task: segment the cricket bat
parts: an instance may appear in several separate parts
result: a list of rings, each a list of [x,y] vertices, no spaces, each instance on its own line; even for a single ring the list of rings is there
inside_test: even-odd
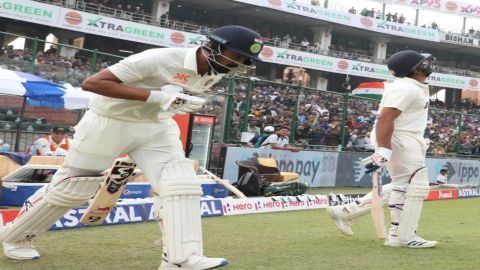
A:
[[[378,239],[385,239],[387,236],[384,214],[382,184],[381,179],[377,170],[372,173],[372,193],[371,214],[373,222],[376,232]]]
[[[228,181],[221,179],[206,169],[202,167],[199,167],[200,169],[208,175],[212,177],[212,178],[215,182],[224,186],[235,195],[239,198],[246,198],[246,196],[239,190],[228,182]]]
[[[104,181],[95,195],[90,204],[82,216],[80,220],[81,223],[89,225],[96,225],[102,223],[116,204],[126,185],[135,170],[136,164],[128,158],[117,158],[114,162],[109,172],[106,176]]]

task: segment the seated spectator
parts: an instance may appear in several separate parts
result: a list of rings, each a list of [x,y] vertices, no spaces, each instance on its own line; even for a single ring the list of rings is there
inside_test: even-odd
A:
[[[253,147],[257,148],[261,146],[261,145],[268,137],[274,133],[275,129],[273,126],[266,126],[263,133],[255,136],[247,143],[247,147]]]
[[[271,135],[261,144],[260,148],[267,149],[272,149],[289,150],[293,152],[297,152],[302,150],[302,148],[289,145],[289,139],[288,135],[290,132],[289,128],[284,126],[284,127],[279,127],[276,133]]]
[[[436,183],[440,185],[441,184],[447,184],[448,182],[448,174],[447,176],[448,170],[446,169],[441,169],[439,174],[436,179]]]
[[[71,139],[65,134],[67,133],[65,128],[57,126],[53,128],[51,134],[46,136],[42,138],[37,139],[33,144],[31,151],[35,150],[36,155],[47,156],[66,156],[68,149],[71,144]]]
[[[435,156],[442,156],[446,154],[446,152],[442,145],[441,144],[437,144],[432,151],[432,154]]]
[[[256,135],[260,135],[261,131],[258,125],[257,121],[254,120],[250,120],[249,122],[249,126],[247,128],[247,132],[252,133]],[[249,115],[249,119],[250,117],[252,115]]]

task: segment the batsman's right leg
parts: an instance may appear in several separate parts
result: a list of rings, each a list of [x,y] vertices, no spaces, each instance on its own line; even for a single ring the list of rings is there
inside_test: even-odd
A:
[[[0,237],[5,255],[9,258],[19,260],[27,260],[39,258],[39,255],[32,243],[33,238],[39,234],[46,232],[54,223],[73,207],[85,203],[95,192],[102,181],[104,177],[67,177],[71,174],[85,173],[85,170],[73,169],[64,168],[58,170],[51,183],[41,188],[25,202],[16,219],[10,224],[1,228]]]
[[[370,213],[371,205],[372,193],[370,192],[351,203],[344,205],[330,206],[326,209],[329,214],[331,218],[335,220],[337,228],[345,235],[353,235],[353,232],[351,228],[354,219],[365,215]],[[384,191],[383,200],[384,206],[387,206],[390,196],[392,188],[391,184],[383,185],[383,193]]]

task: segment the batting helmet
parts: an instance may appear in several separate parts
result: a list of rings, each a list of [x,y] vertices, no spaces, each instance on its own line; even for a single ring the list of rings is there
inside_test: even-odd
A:
[[[436,67],[435,58],[429,54],[422,54],[412,50],[403,50],[405,51],[400,51],[392,55],[388,60],[387,65],[389,69],[395,77],[407,77],[410,73],[415,71],[423,73],[427,76],[431,74]]]
[[[237,53],[249,59],[262,60],[257,56],[261,51],[263,47],[262,37],[256,32],[248,28],[240,26],[234,25],[224,26],[216,29],[207,35],[207,39],[208,38],[219,43],[224,47]]]

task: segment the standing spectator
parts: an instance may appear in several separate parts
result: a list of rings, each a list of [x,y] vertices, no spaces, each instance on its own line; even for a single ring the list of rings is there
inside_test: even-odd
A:
[[[301,50],[303,51],[307,51],[309,46],[309,42],[307,38],[305,36],[301,42]]]
[[[388,21],[392,21],[392,19],[393,15],[389,12],[386,16],[386,20]]]
[[[398,22],[398,13],[396,12],[392,17],[392,21],[394,22]]]
[[[356,10],[352,5],[352,8],[351,8],[347,11],[352,14],[356,14],[357,11]]]
[[[57,51],[56,48],[52,45],[50,45],[50,47],[45,53],[45,55],[49,56],[53,56],[56,55]]]

